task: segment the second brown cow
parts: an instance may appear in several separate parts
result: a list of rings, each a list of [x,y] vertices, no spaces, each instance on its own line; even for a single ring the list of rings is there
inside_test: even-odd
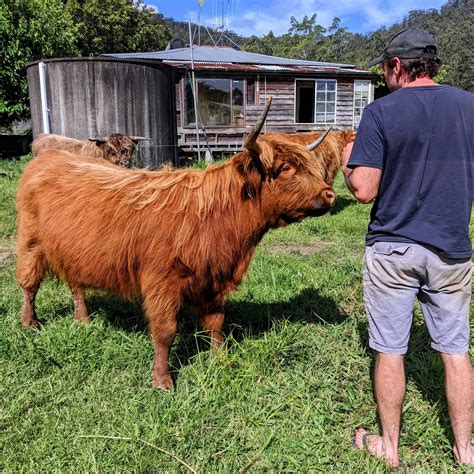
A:
[[[32,143],[32,151],[35,158],[41,150],[53,149],[66,151],[76,155],[103,159],[113,164],[127,168],[131,168],[132,164],[135,146],[142,137],[133,137],[121,134],[116,133],[103,137],[99,137],[87,140],[80,140],[60,135],[52,134],[39,134]]]
[[[323,159],[325,171],[324,177],[325,181],[332,184],[337,173],[340,168],[343,148],[349,143],[355,141],[356,133],[352,130],[341,130],[337,131],[331,131],[331,135],[316,149],[313,152],[317,159]],[[308,145],[314,142],[323,135],[323,131],[315,131],[313,132],[287,133],[269,133],[265,136],[277,136],[281,139],[304,145]]]
[[[224,319],[224,296],[235,289],[242,280],[258,242],[268,230],[302,220],[308,216],[319,216],[327,212],[335,201],[335,192],[325,178],[327,165],[322,157],[317,157],[304,146],[289,141],[276,135],[258,137],[269,106],[244,144],[245,150],[221,165],[212,166],[204,170],[184,170],[153,172],[142,170],[126,170],[88,158],[80,158],[66,152],[45,150],[27,165],[20,182],[17,200],[18,222],[18,255],[17,278],[23,292],[22,324],[36,327],[35,294],[48,269],[69,283],[74,297],[74,318],[87,322],[88,315],[84,300],[85,288],[99,288],[131,298],[141,296],[156,350],[152,378],[153,387],[171,388],[173,384],[168,367],[169,350],[177,331],[178,311],[183,302],[195,307],[200,311],[203,329],[208,332],[214,349],[221,344]]]

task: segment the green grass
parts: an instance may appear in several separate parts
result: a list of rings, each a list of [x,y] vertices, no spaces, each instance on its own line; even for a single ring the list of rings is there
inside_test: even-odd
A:
[[[0,471],[5,472],[170,472],[194,470],[198,472],[328,472],[385,472],[385,464],[351,448],[350,437],[357,425],[377,426],[370,374],[373,368],[373,354],[367,347],[367,328],[362,299],[361,270],[369,206],[357,205],[337,179],[338,203],[332,215],[313,219],[269,233],[259,247],[242,287],[226,301],[226,349],[211,357],[204,337],[199,332],[196,317],[184,310],[171,357],[177,389],[173,394],[149,388],[153,350],[139,305],[95,293],[87,299],[93,322],[85,327],[72,321],[72,302],[66,285],[51,278],[43,283],[36,303],[42,329],[26,331],[19,324],[21,293],[14,279],[15,188],[26,159],[0,162],[0,180],[1,238],[0,285]],[[437,354],[429,348],[427,333],[418,311],[407,363],[408,384],[400,455],[409,472],[451,472],[458,469],[451,456],[452,437],[443,392],[443,370]]]

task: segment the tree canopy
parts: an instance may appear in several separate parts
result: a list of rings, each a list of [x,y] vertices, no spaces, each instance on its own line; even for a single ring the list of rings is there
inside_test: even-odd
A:
[[[0,0],[0,124],[5,125],[14,120],[28,118],[29,112],[26,72],[26,64],[31,61],[56,57],[86,56],[113,52],[144,51],[164,49],[171,35],[167,28],[156,20],[155,11],[145,6],[141,0]]]
[[[156,22],[155,11],[143,4],[142,0],[67,0],[65,4],[65,13],[71,17],[77,29],[77,43],[82,55],[97,55],[105,53],[136,52],[159,50],[165,47],[171,36],[168,30],[160,22]]]
[[[76,30],[70,17],[64,13],[64,9],[60,0],[11,0],[6,3],[0,2],[0,41],[2,53],[0,55],[0,118],[3,124],[10,119],[26,117],[28,113],[28,98],[25,66],[27,62],[37,59],[59,56],[73,56],[79,54],[76,43]]]

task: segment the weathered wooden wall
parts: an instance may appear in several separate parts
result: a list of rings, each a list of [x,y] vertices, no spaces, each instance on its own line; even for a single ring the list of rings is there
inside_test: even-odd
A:
[[[174,68],[166,65],[120,60],[109,58],[82,58],[76,59],[45,60],[48,106],[50,110],[50,132],[80,139],[85,139],[117,133],[148,137],[148,141],[140,142],[140,157],[142,164],[154,168],[167,161],[177,163],[177,148],[175,74]],[[28,64],[27,69],[34,137],[43,130],[39,81],[38,62]]]
[[[353,105],[354,95],[354,79],[343,78],[339,78],[337,82],[337,95],[336,97],[337,101],[336,108],[336,126],[340,129],[353,129],[353,115],[354,109]]]

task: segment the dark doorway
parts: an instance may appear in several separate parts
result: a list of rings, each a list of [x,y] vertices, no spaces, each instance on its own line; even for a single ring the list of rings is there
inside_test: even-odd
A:
[[[295,119],[296,123],[314,123],[314,114],[315,92],[315,85],[314,81],[296,81],[296,115]]]

